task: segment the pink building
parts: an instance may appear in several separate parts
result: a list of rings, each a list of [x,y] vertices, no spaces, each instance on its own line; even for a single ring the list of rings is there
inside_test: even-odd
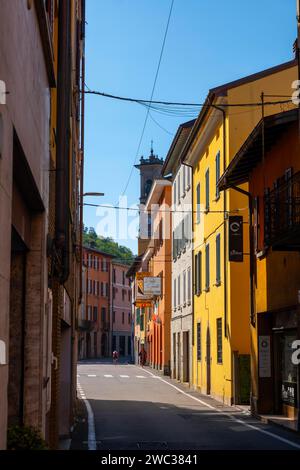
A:
[[[131,305],[132,303],[130,281],[126,277],[126,273],[128,269],[128,266],[114,261],[112,263],[112,315],[111,326],[112,346],[112,350],[117,350],[121,356],[132,356],[132,324]]]

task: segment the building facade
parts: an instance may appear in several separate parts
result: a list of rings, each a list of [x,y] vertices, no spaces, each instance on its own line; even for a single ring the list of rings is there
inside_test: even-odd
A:
[[[132,302],[130,281],[126,276],[128,270],[128,266],[113,260],[112,265],[112,303],[111,310],[112,312],[110,326],[110,333],[111,337],[112,351],[117,350],[120,356],[125,356],[131,360],[133,350],[132,337]]]
[[[172,180],[172,276],[171,284],[172,298],[171,341],[171,377],[183,382],[192,383],[192,354],[193,320],[192,281],[193,272],[192,267],[193,252],[192,247],[192,168],[181,163],[181,151],[195,121],[194,120],[183,124],[179,127],[166,158],[162,171],[163,176],[170,176]]]
[[[263,93],[270,96],[288,94],[290,85],[295,78],[296,71],[295,62],[292,61],[211,90],[206,101],[208,105],[203,108],[185,145],[185,161],[193,166],[194,248],[194,358],[193,383],[204,392],[228,404],[248,402],[250,393],[250,333],[249,326],[252,308],[249,304],[250,289],[249,280],[249,232],[246,228],[248,219],[248,200],[240,191],[230,190],[220,193],[217,184],[220,177],[242,143],[261,117],[263,107],[251,105],[262,102]],[[232,216],[239,216],[240,231],[244,241],[242,249],[238,252],[231,253],[229,247]],[[250,103],[247,112],[242,113],[229,109],[227,103]],[[265,106],[265,113],[270,114],[280,110],[280,105]]]
[[[251,228],[253,243],[251,248],[252,266],[251,276],[253,288],[252,292],[254,309],[251,325],[251,358],[252,380],[251,409],[254,414],[264,414],[283,415],[290,418],[292,423],[296,425],[299,407],[299,366],[293,358],[296,349],[295,342],[300,339],[299,304],[300,280],[299,274],[300,264],[299,244],[300,237],[299,206],[300,182],[298,108],[268,116],[259,122],[239,150],[223,175],[219,185],[221,189],[239,186],[245,182],[249,183],[249,196],[251,200]],[[262,152],[262,138],[265,144]]]
[[[144,269],[145,267],[150,276],[161,278],[161,294],[154,297],[152,307],[145,309],[141,312],[144,317],[144,324],[146,328],[146,336],[148,361],[151,366],[166,375],[170,375],[170,355],[171,333],[171,288],[172,268],[171,264],[172,254],[172,237],[171,233],[172,215],[171,209],[172,197],[172,183],[167,179],[154,179],[152,187],[145,204],[145,210],[151,214],[151,237],[146,251],[143,257]]]
[[[79,353],[81,359],[90,358],[98,358],[110,356],[111,350],[111,332],[112,290],[112,256],[111,256],[96,249],[85,247],[83,251],[85,270],[86,268],[86,304],[84,312],[84,316],[79,323],[80,332],[78,345]]]
[[[79,82],[84,33],[84,2],[35,1],[21,2],[16,0],[10,2],[0,1],[0,78],[8,93],[0,102],[0,216],[3,229],[0,256],[0,294],[2,302],[0,317],[1,364],[0,370],[0,448],[5,448],[7,426],[16,425],[37,427],[52,447],[58,447],[58,438],[69,434],[73,418],[73,409],[76,392],[76,352],[72,338],[76,337],[76,319],[80,295],[80,279],[81,261],[78,250],[80,221],[78,216],[79,182],[81,172],[80,133],[81,118],[79,102]]]

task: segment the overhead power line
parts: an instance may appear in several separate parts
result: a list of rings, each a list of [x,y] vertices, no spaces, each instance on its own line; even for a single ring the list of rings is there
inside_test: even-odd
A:
[[[241,211],[248,210],[248,207],[243,207],[245,208],[240,208],[234,209],[230,211],[218,210],[204,210],[206,209],[200,210],[188,210],[160,209],[152,211],[156,214],[157,213],[185,213],[183,214],[192,213],[202,213],[206,214],[211,213],[236,213]],[[84,206],[100,208],[104,208],[118,210],[122,210],[139,212],[149,212],[141,210],[143,209],[131,207],[116,206],[101,204],[84,203]]]
[[[205,107],[210,108],[210,107],[214,108],[214,104],[200,103],[178,102],[148,100],[114,95],[98,91],[89,90],[85,90],[84,93],[89,94],[96,95],[112,99],[135,103],[145,105],[150,105],[151,109],[155,110],[160,108],[154,105],[160,105],[174,107],[174,106],[181,107],[200,108]],[[262,102],[258,102],[230,103],[223,103],[219,106],[226,107],[258,107],[272,105],[276,105],[292,103],[292,99],[286,99],[288,100],[267,101],[262,104]]]
[[[150,108],[155,90],[156,85],[160,68],[164,50],[167,36],[171,17],[174,4],[174,0],[172,0],[171,3],[169,12],[166,26],[162,44],[158,63],[155,76],[154,81],[152,88],[150,99],[148,102],[147,110],[142,130],[138,145],[133,164],[131,168],[130,173],[124,188],[122,195],[125,194],[131,179],[135,163],[136,163],[140,150],[148,119],[149,115]]]

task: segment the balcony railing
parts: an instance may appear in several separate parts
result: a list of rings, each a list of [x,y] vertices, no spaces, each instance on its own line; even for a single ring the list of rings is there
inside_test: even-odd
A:
[[[84,331],[92,331],[96,325],[96,324],[94,321],[82,319],[78,319],[78,326],[79,330]]]
[[[300,171],[289,178],[283,177],[278,180],[275,188],[265,194],[264,206],[265,216],[265,231],[264,236],[266,246],[271,246],[275,249],[282,250],[300,250]]]

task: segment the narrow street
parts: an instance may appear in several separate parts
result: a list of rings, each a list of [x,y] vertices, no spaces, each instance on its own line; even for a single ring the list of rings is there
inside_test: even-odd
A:
[[[149,368],[143,368],[128,364],[113,365],[107,362],[93,362],[89,361],[78,364],[78,377],[79,397],[83,396],[91,406],[91,412],[89,418],[89,428],[93,427],[94,420],[97,450],[245,450],[300,450],[300,438],[276,426],[267,425],[248,415],[247,411],[225,406],[210,398],[194,392],[170,379],[157,375]],[[86,441],[84,447],[88,448],[95,443]]]

